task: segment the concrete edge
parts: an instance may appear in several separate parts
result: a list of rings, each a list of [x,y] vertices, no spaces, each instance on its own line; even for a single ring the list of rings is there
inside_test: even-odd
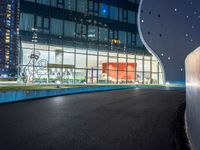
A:
[[[133,86],[111,86],[93,87],[86,87],[74,88],[52,89],[28,90],[23,90],[5,91],[0,91],[0,104],[16,102],[22,101],[33,100],[44,98],[60,96],[85,93],[95,92],[99,92],[115,90],[132,89],[149,89],[149,88],[153,89],[167,87],[165,86],[147,86],[135,85]],[[179,87],[171,87],[172,89],[175,88],[181,88]]]
[[[120,86],[116,87],[108,86],[105,86],[101,87],[90,87],[72,88],[60,89],[34,90],[30,90],[8,91],[4,91],[0,92],[0,104],[10,103],[22,101],[34,100],[44,98],[45,98],[68,95],[85,93],[96,92],[101,92],[106,91],[117,90],[128,89],[137,88],[137,86]],[[149,87],[144,87],[147,88],[151,88]]]

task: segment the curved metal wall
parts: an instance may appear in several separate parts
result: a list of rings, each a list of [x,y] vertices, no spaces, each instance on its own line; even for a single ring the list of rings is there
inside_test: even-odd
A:
[[[189,55],[188,56],[185,62],[186,68],[186,97],[187,103],[186,110],[187,120],[188,130],[189,138],[190,136],[192,146],[194,150],[199,150],[200,148],[200,105],[200,48],[199,48],[193,52]]]
[[[158,55],[151,47],[147,42],[145,39],[145,37],[143,35],[141,24],[141,14],[143,6],[143,0],[141,0],[139,5],[138,16],[137,20],[138,26],[138,30],[141,40],[146,48],[147,48],[148,51],[157,58],[161,66],[161,67],[163,74],[163,83],[167,82],[166,81],[166,79],[164,67],[162,62],[158,56]]]
[[[174,26],[174,18],[181,16],[175,16],[173,6],[175,2],[171,1],[161,0],[141,0],[138,15],[138,26],[140,35],[143,42],[147,49],[155,56],[156,56],[162,65],[163,72],[165,73],[165,78],[166,82],[179,83],[185,81],[184,64],[185,58],[189,52],[188,48],[182,49],[181,45],[185,44],[185,37],[180,35],[184,34],[183,33],[183,29],[185,29],[185,25],[179,26],[181,24],[181,20],[175,29]],[[180,27],[182,30],[179,30]]]

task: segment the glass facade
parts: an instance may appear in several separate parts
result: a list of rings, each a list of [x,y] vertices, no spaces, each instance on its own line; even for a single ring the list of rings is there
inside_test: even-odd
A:
[[[155,84],[159,84],[163,83],[163,74],[160,66],[158,60],[150,54],[148,52],[143,46],[138,34],[136,22],[138,2],[129,2],[137,8],[127,6],[127,1],[122,2],[122,4],[116,3],[112,0],[108,3],[101,3],[95,0],[21,0],[20,27],[20,36],[21,40],[19,68],[19,75],[22,79],[26,78],[27,82],[56,83],[54,82],[61,81],[62,83],[77,84],[125,84],[132,83]],[[27,9],[27,6],[32,6],[33,9]]]
[[[19,13],[18,15],[19,9],[18,0],[14,1],[15,0],[4,0],[0,1],[0,78],[5,78],[16,77],[17,72],[17,68],[18,44],[18,35],[19,23],[18,25],[19,19]]]

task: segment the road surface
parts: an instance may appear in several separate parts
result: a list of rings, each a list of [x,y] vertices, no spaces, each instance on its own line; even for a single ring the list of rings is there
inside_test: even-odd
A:
[[[177,150],[175,131],[176,116],[178,108],[185,100],[185,91],[180,89],[160,88],[162,89],[133,89],[91,93],[79,94],[40,99],[38,100],[27,101],[0,105],[0,150]]]

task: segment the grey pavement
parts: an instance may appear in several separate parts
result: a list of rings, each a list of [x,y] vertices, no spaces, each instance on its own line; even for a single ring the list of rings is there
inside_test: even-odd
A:
[[[176,135],[176,121],[177,111],[179,107],[185,100],[185,93],[184,89],[160,88],[162,89],[133,89],[91,93],[79,94],[55,97],[36,100],[5,104],[0,105],[0,150],[177,150]]]

